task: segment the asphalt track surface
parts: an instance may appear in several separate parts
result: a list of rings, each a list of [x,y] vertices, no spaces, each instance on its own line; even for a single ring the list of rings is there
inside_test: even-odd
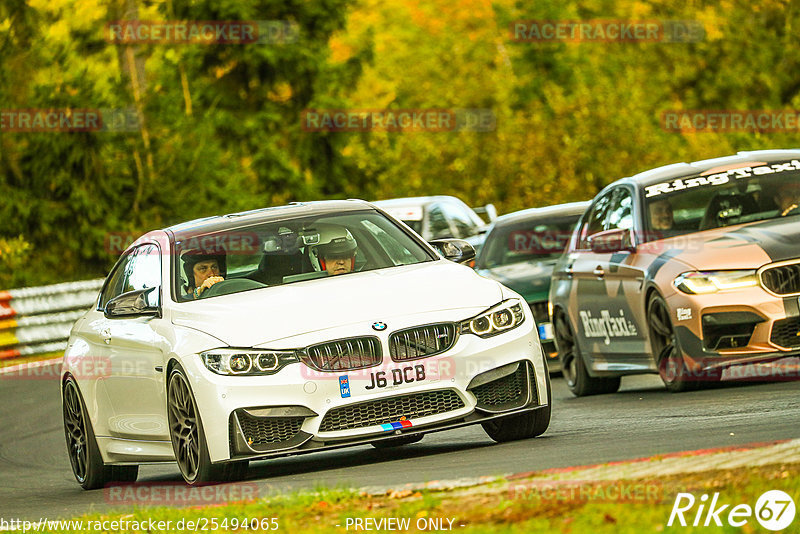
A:
[[[553,418],[548,432],[536,439],[495,445],[478,425],[428,435],[420,443],[384,451],[365,446],[251,463],[247,481],[258,484],[258,495],[318,486],[377,487],[396,487],[402,484],[508,474],[552,468],[610,462],[672,452],[800,438],[800,382],[730,383],[708,390],[678,394],[667,393],[656,376],[625,377],[619,393],[585,398],[573,398],[561,378],[553,378]],[[72,476],[65,445],[57,380],[0,380],[0,518],[30,520],[67,518],[111,508],[103,491],[82,491]],[[138,482],[176,483],[181,480],[176,464],[141,466]]]

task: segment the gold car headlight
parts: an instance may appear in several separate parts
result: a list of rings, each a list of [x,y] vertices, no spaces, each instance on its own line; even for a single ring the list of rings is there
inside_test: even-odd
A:
[[[722,271],[695,271],[683,273],[674,279],[674,284],[676,288],[685,293],[692,294],[708,294],[726,290],[733,290],[756,286],[759,284],[756,270],[726,270]]]

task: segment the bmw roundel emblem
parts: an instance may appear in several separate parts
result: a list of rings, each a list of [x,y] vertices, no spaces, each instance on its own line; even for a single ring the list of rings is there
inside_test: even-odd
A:
[[[378,331],[382,331],[386,329],[387,327],[386,323],[382,322],[376,322],[372,324],[372,329]]]

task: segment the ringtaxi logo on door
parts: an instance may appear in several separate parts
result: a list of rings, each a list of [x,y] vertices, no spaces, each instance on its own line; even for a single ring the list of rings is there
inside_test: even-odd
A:
[[[672,508],[667,525],[672,526],[675,521],[682,526],[721,526],[725,524],[735,527],[742,527],[754,518],[763,528],[773,531],[785,530],[795,520],[796,508],[793,499],[786,493],[780,490],[771,490],[762,494],[757,500],[753,508],[748,504],[741,504],[731,505],[720,500],[720,495],[717,491],[711,496],[703,493],[698,500],[692,493],[678,493]]]

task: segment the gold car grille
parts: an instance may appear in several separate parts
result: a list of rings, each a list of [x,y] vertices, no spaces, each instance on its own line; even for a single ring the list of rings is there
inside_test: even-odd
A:
[[[800,294],[800,262],[788,263],[778,264],[774,266],[768,266],[760,272],[760,281],[762,286],[769,291],[779,296],[786,296],[796,294]]]

